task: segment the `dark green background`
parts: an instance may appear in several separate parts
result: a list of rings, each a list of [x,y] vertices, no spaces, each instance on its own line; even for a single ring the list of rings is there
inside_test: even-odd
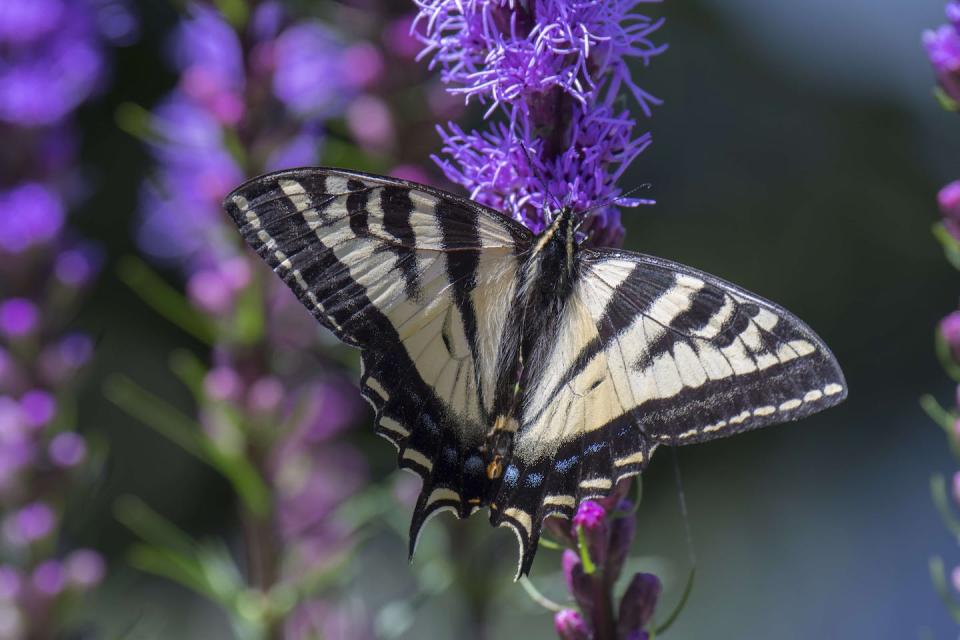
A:
[[[933,357],[933,328],[940,317],[956,307],[960,288],[928,230],[936,219],[935,192],[942,183],[959,176],[960,118],[941,111],[930,96],[931,74],[920,44],[920,29],[942,23],[942,4],[936,0],[858,0],[838,9],[828,2],[670,0],[645,10],[668,18],[661,36],[672,49],[634,77],[665,103],[649,122],[655,142],[621,181],[625,188],[651,181],[659,206],[625,211],[628,248],[674,259],[730,279],[787,307],[806,320],[833,348],[847,375],[851,397],[844,405],[806,421],[678,450],[699,576],[688,607],[668,638],[899,638],[955,636],[956,630],[929,583],[927,560],[934,553],[958,563],[960,554],[940,522],[929,497],[929,475],[954,469],[942,435],[917,407],[919,394],[932,390],[947,404],[953,392]],[[77,322],[99,336],[99,357],[81,400],[81,430],[105,434],[113,454],[93,497],[78,498],[72,522],[77,539],[105,550],[117,570],[95,607],[111,630],[133,624],[161,638],[189,628],[189,638],[226,637],[227,629],[218,612],[182,590],[123,568],[123,551],[132,539],[113,519],[110,506],[121,493],[136,493],[196,536],[233,536],[233,495],[222,479],[106,402],[99,387],[110,372],[122,372],[189,410],[189,398],[166,369],[171,349],[201,347],[147,309],[118,279],[112,263]],[[117,52],[115,81],[106,95],[82,113],[83,155],[96,191],[75,218],[80,229],[104,244],[112,260],[135,251],[131,238],[138,187],[149,167],[141,145],[115,128],[112,111],[124,100],[152,106],[175,82],[162,59],[162,42],[177,15],[166,4],[142,0],[143,37],[137,46]],[[677,600],[689,562],[671,451],[661,450],[646,475],[635,553],[665,580],[664,611]],[[496,637],[554,638],[550,616],[530,606],[505,569],[485,578],[497,584]],[[355,591],[375,607],[399,595],[409,583],[402,540],[372,543],[361,559],[375,574]],[[454,637],[469,615],[453,593],[427,603],[405,638]],[[558,599],[557,555],[543,550],[532,573],[537,583]],[[516,549],[511,534],[501,530],[493,534],[493,548],[510,566]],[[385,471],[391,448],[370,435],[359,439]],[[488,525],[477,517],[464,530],[484,536]]]

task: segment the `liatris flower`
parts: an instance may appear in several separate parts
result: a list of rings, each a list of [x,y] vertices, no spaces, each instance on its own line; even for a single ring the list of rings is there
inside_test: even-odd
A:
[[[661,587],[657,577],[646,573],[635,573],[617,602],[613,589],[620,576],[634,538],[635,528],[633,503],[625,497],[630,482],[622,482],[608,498],[598,501],[584,501],[579,507],[573,519],[569,524],[555,518],[547,520],[547,528],[567,547],[562,554],[562,568],[567,588],[579,610],[561,609],[555,615],[555,628],[561,640],[596,640],[617,639],[640,640],[648,637]]]
[[[0,614],[3,638],[48,638],[65,634],[65,617],[81,595],[97,586],[104,577],[104,561],[96,550],[72,550],[61,530],[65,498],[85,466],[95,464],[97,456],[67,409],[73,401],[71,387],[92,354],[92,339],[69,329],[64,319],[73,318],[102,263],[99,249],[78,238],[68,225],[68,212],[75,205],[79,171],[72,114],[105,84],[110,44],[128,41],[136,25],[123,3],[74,0],[9,0],[0,7],[0,128],[5,150],[0,156],[0,215],[5,227],[0,242],[0,558]]]
[[[487,117],[501,111],[505,120],[491,123],[486,130],[467,133],[453,123],[440,130],[446,158],[435,158],[449,179],[466,187],[473,198],[509,214],[536,232],[542,231],[559,205],[587,212],[580,228],[585,240],[594,245],[620,245],[624,233],[616,203],[624,205],[646,204],[651,201],[621,198],[616,183],[631,162],[650,144],[651,134],[634,135],[635,122],[619,100],[622,89],[630,93],[647,116],[659,101],[632,81],[626,60],[635,57],[647,63],[667,48],[653,43],[651,37],[663,23],[632,11],[649,0],[606,0],[599,2],[569,2],[558,0],[515,2],[440,0],[417,0],[425,47],[421,55],[431,58],[431,67],[439,67],[448,91],[485,104]]]
[[[922,39],[937,78],[939,89],[943,104],[955,111],[960,100],[960,3],[952,1],[947,4],[946,13],[949,23],[941,26],[934,30],[928,30],[923,33]]]

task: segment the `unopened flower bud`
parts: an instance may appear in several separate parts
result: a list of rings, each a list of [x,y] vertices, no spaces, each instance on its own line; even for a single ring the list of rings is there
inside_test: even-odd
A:
[[[568,590],[581,609],[588,614],[593,610],[593,590],[591,577],[585,573],[581,560],[577,552],[567,549],[562,556],[562,570]]]
[[[560,611],[555,615],[554,622],[556,631],[559,637],[563,640],[590,640],[591,635],[583,618],[578,612],[570,609],[565,609]]]
[[[618,632],[618,637],[629,637],[631,633],[642,632],[652,618],[661,590],[660,580],[652,574],[638,573],[633,577],[624,594],[619,607]]]

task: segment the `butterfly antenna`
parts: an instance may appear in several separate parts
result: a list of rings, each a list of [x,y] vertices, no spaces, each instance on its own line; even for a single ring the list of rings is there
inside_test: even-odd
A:
[[[605,201],[594,205],[581,211],[573,212],[578,219],[583,220],[587,214],[596,210],[601,209],[616,203],[620,200],[624,199],[642,189],[652,189],[652,183],[644,183],[633,188],[624,193]],[[641,200],[639,204],[653,204],[654,200]]]
[[[673,454],[673,463],[676,482],[678,491],[678,498],[681,515],[683,520],[688,556],[692,568],[696,567],[696,556],[689,519],[688,512],[682,480],[682,476],[679,463],[679,455],[677,451],[677,447],[671,447]]]

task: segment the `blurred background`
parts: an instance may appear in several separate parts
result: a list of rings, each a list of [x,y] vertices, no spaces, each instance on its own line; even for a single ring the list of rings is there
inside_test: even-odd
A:
[[[277,300],[266,314],[248,309],[248,296],[273,296],[261,272],[231,260],[245,254],[191,209],[197,199],[212,202],[243,179],[236,153],[251,167],[317,163],[386,172],[447,185],[428,157],[441,147],[433,122],[477,123],[482,114],[450,100],[404,36],[414,3],[296,1],[259,20],[242,42],[264,89],[249,109],[261,109],[260,129],[210,143],[211,125],[186,103],[206,105],[221,122],[234,122],[243,107],[205,94],[185,71],[198,59],[218,60],[225,95],[230,96],[230,38],[179,2],[100,3],[114,19],[98,25],[103,68],[90,94],[69,117],[69,133],[57,134],[72,161],[39,163],[59,176],[80,261],[32,273],[17,250],[6,256],[4,294],[30,298],[45,279],[60,278],[76,300],[41,308],[50,341],[82,330],[92,342],[92,358],[74,380],[56,387],[62,433],[77,430],[86,444],[82,472],[69,460],[32,482],[59,482],[56,539],[20,544],[17,562],[88,548],[103,557],[105,578],[93,568],[82,604],[67,616],[80,637],[204,638],[261,637],[264,603],[239,583],[320,565],[306,580],[324,595],[296,606],[294,594],[271,594],[307,632],[289,637],[369,638],[555,638],[550,615],[511,581],[516,549],[512,534],[478,517],[461,524],[444,515],[430,522],[412,565],[406,559],[406,529],[418,482],[396,476],[393,448],[372,434],[370,411],[351,394],[358,358],[318,332],[300,306]],[[936,361],[933,336],[937,321],[958,306],[957,279],[931,233],[939,186],[958,177],[959,125],[932,97],[933,75],[919,39],[922,31],[945,22],[940,0],[761,2],[754,0],[671,0],[642,9],[667,21],[657,38],[671,49],[633,77],[665,103],[638,126],[652,130],[655,142],[620,180],[623,188],[650,182],[657,206],[624,211],[625,247],[694,265],[777,301],[807,321],[834,350],[848,378],[850,397],[842,406],[803,421],[676,451],[698,571],[693,593],[668,637],[808,638],[953,637],[957,627],[931,584],[928,561],[937,554],[952,568],[960,556],[930,497],[930,475],[955,468],[944,434],[923,413],[918,399],[928,391],[950,406],[954,390]],[[661,449],[645,475],[631,564],[661,576],[664,612],[679,601],[690,564],[671,451]],[[542,548],[530,576],[543,593],[560,602],[566,597],[556,552]],[[6,129],[4,135],[12,179],[30,151],[50,144]],[[265,491],[273,491],[284,510],[279,541],[257,525]],[[273,66],[289,51],[326,50],[327,60],[277,76]],[[249,552],[250,540],[287,554],[277,567]],[[237,432],[231,411],[242,404],[258,417]],[[237,446],[257,452],[249,468],[234,463]],[[221,2],[228,19],[240,20],[244,3]],[[70,286],[75,269],[99,273]],[[278,100],[288,119],[278,122],[269,106]],[[282,443],[264,425],[285,424]],[[209,446],[182,434],[201,428]]]

